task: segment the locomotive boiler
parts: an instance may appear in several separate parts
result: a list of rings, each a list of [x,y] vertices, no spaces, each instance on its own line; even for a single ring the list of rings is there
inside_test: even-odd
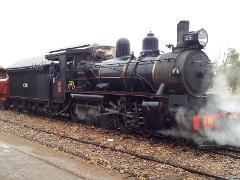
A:
[[[212,64],[206,54],[200,49],[203,49],[207,42],[207,36],[206,31],[202,29],[198,31],[189,33],[189,27],[188,22],[183,21],[178,24],[178,42],[177,46],[172,48],[172,52],[168,53],[160,54],[158,47],[158,40],[153,33],[149,33],[143,41],[143,48],[140,57],[136,58],[130,54],[129,41],[123,38],[118,40],[116,48],[117,55],[117,59],[107,60],[95,65],[99,67],[95,72],[97,79],[101,79],[101,83],[106,83],[109,89],[116,91],[124,91],[145,92],[154,93],[158,95],[177,94],[175,95],[187,94],[196,97],[202,97],[209,88],[212,83],[213,72],[212,71]],[[188,39],[181,39],[182,35],[190,36],[195,33],[198,37],[190,43]]]

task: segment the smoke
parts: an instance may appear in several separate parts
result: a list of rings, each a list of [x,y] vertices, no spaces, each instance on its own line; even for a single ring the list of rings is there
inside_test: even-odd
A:
[[[200,114],[208,113],[210,114],[215,112],[213,109],[217,108],[221,110],[226,113],[233,112],[240,112],[240,94],[237,88],[236,93],[232,93],[232,91],[229,87],[228,78],[227,79],[228,75],[227,72],[221,72],[216,75],[214,79],[213,88],[209,91],[210,93],[219,94],[219,97],[215,97],[210,101],[208,103],[205,107],[200,110]],[[216,128],[211,128],[203,130],[199,133],[203,136],[206,137],[207,141],[214,142],[220,145],[226,145],[239,146],[240,148],[240,113],[238,116],[234,118],[226,117],[220,119],[216,122]],[[240,76],[240,72],[237,72],[239,77]]]
[[[77,104],[75,109],[75,113],[77,117],[77,119],[84,121],[93,122],[97,119],[98,110],[97,107],[85,104],[86,105]]]
[[[193,133],[192,128],[192,117],[187,110],[183,108],[179,108],[175,116],[177,124],[176,128],[160,132],[164,134],[178,137],[182,137],[188,139],[192,139],[195,143],[200,144],[204,142],[213,143],[220,145],[225,145],[240,146],[240,93],[232,93],[228,85],[228,81],[226,72],[221,72],[223,73],[219,73],[214,77],[213,86],[206,94],[214,94],[211,99],[207,102],[206,106],[201,108],[198,115],[214,114],[219,113],[219,110],[225,114],[227,114],[230,112],[239,112],[238,118],[233,119],[226,117],[216,120],[214,128],[206,128],[202,130],[198,131],[198,133]],[[240,71],[239,74],[240,77]]]

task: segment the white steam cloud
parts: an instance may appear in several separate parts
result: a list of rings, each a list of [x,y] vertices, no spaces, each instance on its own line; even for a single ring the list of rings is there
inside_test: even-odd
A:
[[[240,115],[235,119],[225,118],[215,122],[217,124],[216,128],[211,128],[202,130],[197,134],[190,131],[186,131],[186,129],[192,130],[192,122],[189,122],[189,119],[185,118],[187,113],[185,109],[180,108],[176,114],[176,120],[179,127],[174,129],[163,131],[161,133],[178,137],[181,137],[194,140],[198,145],[204,141],[215,143],[220,145],[224,145],[239,146],[240,148]],[[199,114],[212,114],[216,113],[216,108],[222,110],[222,112],[240,112],[240,93],[238,89],[234,95],[228,85],[227,80],[227,75],[223,73],[218,73],[214,78],[213,88],[210,89],[208,93],[211,94],[218,94],[211,101],[207,103],[206,107],[204,107],[200,110]],[[240,77],[240,71],[239,74]]]
[[[237,116],[239,117],[233,119],[231,118],[226,118],[220,120],[222,121],[217,122],[217,128],[209,129],[201,131],[201,134],[207,138],[207,140],[215,142],[220,145],[228,145],[239,146],[240,148],[240,116]],[[235,92],[234,95],[228,85],[227,77],[227,73],[220,73],[215,76],[214,81],[213,88],[211,93],[215,93],[220,95],[220,100],[217,104],[215,103],[214,105],[220,109],[226,112],[240,112],[240,93],[237,88],[236,94]],[[209,104],[207,106],[208,109],[211,108]],[[213,104],[213,103],[210,102],[210,104]],[[240,73],[239,71],[239,75],[240,77]]]

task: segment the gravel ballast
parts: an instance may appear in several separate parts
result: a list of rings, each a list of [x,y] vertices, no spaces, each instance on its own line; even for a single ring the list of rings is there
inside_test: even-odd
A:
[[[155,158],[186,166],[201,171],[207,172],[225,177],[229,177],[240,178],[240,173],[238,169],[240,163],[238,159],[231,158],[226,156],[200,151],[186,147],[171,144],[161,143],[155,143],[150,139],[141,138],[123,134],[119,132],[112,131],[76,123],[62,121],[41,117],[30,116],[22,113],[0,110],[0,131],[2,131],[28,139],[69,153],[77,156],[82,157],[92,163],[100,165],[105,168],[118,170],[121,173],[125,173],[132,177],[152,179],[175,177],[182,177],[195,179],[204,177],[191,173],[180,168],[178,168],[164,164],[143,160],[130,155],[114,151],[108,148],[103,148],[88,144],[81,143],[70,139],[59,137],[55,133],[74,138],[93,142],[121,150],[128,150],[128,151],[143,155],[151,156]],[[55,132],[52,134],[46,133],[31,129],[28,127],[34,127],[40,129],[46,130],[50,132]]]

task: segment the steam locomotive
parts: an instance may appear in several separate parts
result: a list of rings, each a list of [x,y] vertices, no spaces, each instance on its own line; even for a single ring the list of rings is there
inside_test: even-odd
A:
[[[196,131],[206,127],[214,127],[214,118],[208,118],[211,116],[200,116],[199,111],[208,104],[214,95],[207,95],[205,94],[211,85],[213,77],[212,64],[207,56],[202,50],[206,45],[208,41],[208,37],[207,32],[203,29],[196,31],[189,31],[189,21],[180,21],[177,26],[177,46],[167,45],[172,51],[168,53],[160,53],[158,46],[158,40],[151,31],[142,41],[142,50],[139,57],[135,57],[130,51],[130,42],[125,38],[119,39],[116,44],[116,48],[112,46],[92,45],[87,44],[79,46],[60,49],[50,52],[44,57],[20,61],[7,69],[9,86],[9,93],[7,97],[4,101],[6,107],[37,114],[56,115],[63,114],[68,115],[75,120],[80,120],[88,124],[102,126],[106,128],[114,128],[122,130],[123,132],[134,131],[154,131],[164,129],[169,129],[174,127],[181,128],[187,131]],[[178,117],[182,112],[183,122],[179,122]]]

